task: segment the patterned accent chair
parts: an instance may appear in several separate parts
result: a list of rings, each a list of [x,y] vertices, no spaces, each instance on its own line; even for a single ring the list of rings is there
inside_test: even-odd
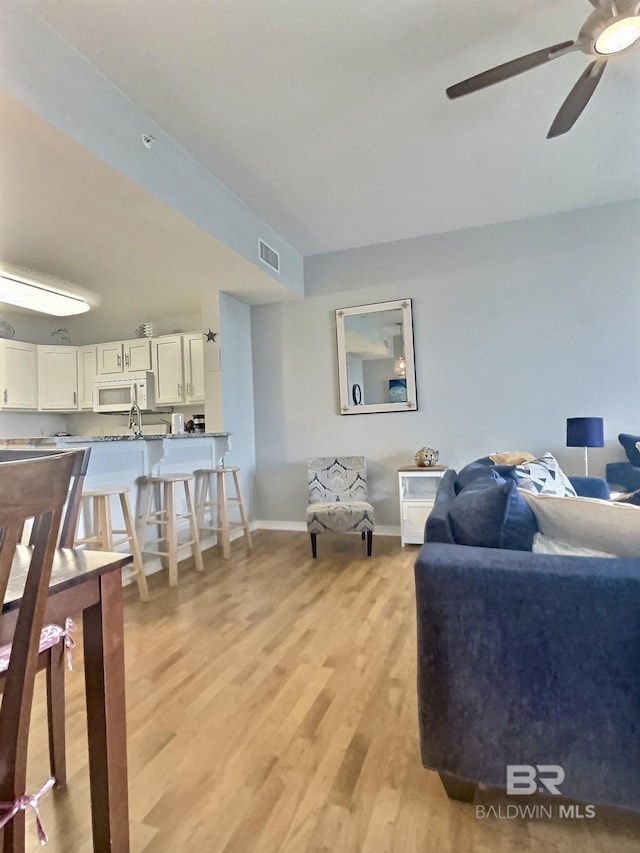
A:
[[[317,557],[317,534],[328,532],[350,533],[357,532],[362,533],[362,539],[367,539],[367,555],[371,557],[373,532],[375,523],[373,506],[367,502],[367,484],[366,465],[364,457],[315,457],[308,460],[309,505],[306,512],[307,527],[311,540],[313,558]]]

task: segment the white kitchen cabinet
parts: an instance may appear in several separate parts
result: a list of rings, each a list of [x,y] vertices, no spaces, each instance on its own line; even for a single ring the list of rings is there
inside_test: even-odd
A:
[[[97,374],[97,345],[81,347],[78,350],[78,400],[80,409],[93,409],[93,384]]]
[[[183,363],[183,335],[170,335],[153,339],[153,367],[155,374],[155,395],[156,403],[161,405],[185,403],[185,385]]]
[[[185,403],[204,402],[204,337],[202,333],[197,332],[183,335],[183,352],[185,387]]]
[[[0,407],[4,409],[38,409],[37,350],[36,345],[32,344],[2,339],[0,343]]]
[[[436,491],[448,466],[431,466],[427,467],[407,466],[398,470],[401,529],[401,545],[410,544],[422,544],[424,540],[424,532],[427,519],[434,505]]]
[[[38,400],[40,410],[54,410],[70,411],[78,409],[78,348],[73,346],[37,346]]]
[[[124,372],[137,372],[148,371],[152,369],[151,339],[147,338],[142,338],[122,342],[123,352]]]
[[[110,374],[122,374],[152,370],[151,340],[147,338],[141,338],[128,341],[110,342],[97,345],[97,357],[98,371],[99,375]]]

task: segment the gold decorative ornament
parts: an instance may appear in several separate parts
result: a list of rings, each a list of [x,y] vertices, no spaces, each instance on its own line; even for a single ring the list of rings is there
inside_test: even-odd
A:
[[[414,457],[416,465],[419,467],[430,467],[436,464],[439,456],[439,452],[433,448],[423,447],[417,451]]]

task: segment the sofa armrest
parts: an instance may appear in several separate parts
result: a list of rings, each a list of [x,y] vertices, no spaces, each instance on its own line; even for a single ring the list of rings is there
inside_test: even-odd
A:
[[[607,481],[601,478],[584,476],[577,476],[569,478],[576,491],[579,496],[584,497],[597,498],[605,500],[610,500],[610,490]]]
[[[507,764],[559,764],[566,773],[562,794],[578,799],[640,809],[640,739],[637,732],[640,715],[640,559],[577,558],[432,543],[423,545],[415,566],[418,630],[418,695],[421,748],[423,765],[461,777],[504,788]]]

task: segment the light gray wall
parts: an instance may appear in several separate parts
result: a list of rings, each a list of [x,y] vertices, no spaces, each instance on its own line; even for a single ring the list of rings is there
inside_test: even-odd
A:
[[[254,481],[256,465],[255,458],[254,397],[252,364],[251,316],[249,306],[226,294],[220,293],[220,302],[223,429],[232,433],[232,448],[225,458],[225,464],[239,466],[242,491],[249,518],[255,518],[253,507]]]
[[[412,463],[415,451],[425,444],[440,450],[440,461],[456,468],[493,450],[521,449],[538,454],[550,449],[570,474],[583,472],[582,450],[565,448],[565,418],[573,416],[604,416],[607,448],[590,452],[591,473],[603,475],[605,462],[625,458],[616,438],[620,431],[640,431],[640,205],[638,201],[308,258],[305,270],[306,300],[252,308],[256,433],[256,518],[302,522],[306,503],[306,460],[309,455],[364,454],[368,461],[371,496],[381,525],[398,525],[396,467]],[[334,311],[339,307],[412,297],[419,411],[415,412],[339,416]]]

